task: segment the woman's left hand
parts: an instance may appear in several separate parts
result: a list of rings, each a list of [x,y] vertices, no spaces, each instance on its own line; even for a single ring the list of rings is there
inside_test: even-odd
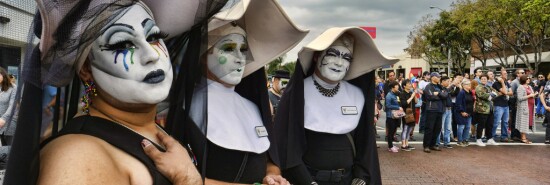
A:
[[[263,180],[263,184],[274,185],[290,185],[290,183],[284,178],[280,175],[266,175]]]
[[[0,128],[4,127],[4,126],[6,122],[4,119],[0,118]]]

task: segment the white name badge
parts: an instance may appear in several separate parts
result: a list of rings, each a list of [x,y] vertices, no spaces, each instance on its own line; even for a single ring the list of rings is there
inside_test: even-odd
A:
[[[257,126],[256,128],[255,126],[256,132],[258,137],[267,137],[268,135],[267,131],[265,127],[266,126]]]
[[[358,113],[357,107],[355,106],[342,106],[341,108],[343,116],[344,115],[357,115]]]

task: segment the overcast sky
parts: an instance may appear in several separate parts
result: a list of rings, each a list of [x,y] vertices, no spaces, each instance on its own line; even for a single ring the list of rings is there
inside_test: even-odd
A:
[[[429,6],[435,6],[447,10],[452,2],[451,0],[279,0],[279,2],[292,20],[299,26],[310,30],[310,32],[301,43],[289,52],[287,54],[285,61],[292,61],[296,60],[298,51],[306,44],[310,42],[325,30],[331,27],[362,26],[366,26],[377,27],[376,34],[375,43],[384,54],[390,56],[395,56],[403,53],[403,49],[407,47],[407,36],[412,29],[425,14],[431,14],[436,17],[441,10],[435,9],[430,9]]]

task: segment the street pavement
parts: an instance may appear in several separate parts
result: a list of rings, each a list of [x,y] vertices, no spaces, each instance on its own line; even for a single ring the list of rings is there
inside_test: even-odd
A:
[[[523,184],[550,184],[550,145],[544,145],[544,128],[541,124],[542,120],[537,121],[535,131],[526,136],[535,143],[529,145],[517,142],[505,143],[498,142],[500,146],[489,146],[483,147],[477,146],[473,140],[470,140],[470,147],[462,147],[456,146],[456,142],[451,142],[453,149],[448,149],[442,148],[442,152],[434,151],[425,154],[422,150],[422,141],[423,135],[418,132],[418,125],[415,129],[414,135],[417,141],[410,142],[416,149],[409,152],[400,150],[398,153],[392,153],[387,151],[387,143],[384,139],[385,135],[385,113],[377,123],[377,132],[381,137],[377,139],[377,143],[380,147],[378,151],[383,184]],[[400,146],[400,142],[394,142],[394,145]],[[401,134],[401,128],[398,128],[398,134]]]

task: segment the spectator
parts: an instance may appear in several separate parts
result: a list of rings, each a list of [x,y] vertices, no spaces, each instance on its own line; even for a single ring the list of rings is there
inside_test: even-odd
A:
[[[494,89],[497,91],[497,96],[493,99],[494,111],[494,117],[492,131],[492,136],[495,137],[496,135],[496,131],[500,122],[501,129],[500,142],[509,142],[508,135],[508,124],[510,112],[508,98],[513,95],[513,93],[508,82],[506,69],[502,68],[501,70],[501,74],[500,78],[497,78],[498,82],[494,83],[492,87]]]
[[[546,111],[545,116],[545,120],[547,120],[550,116],[550,81],[546,81],[546,82],[542,88],[541,86],[540,93],[540,99],[541,103]],[[550,144],[550,127],[548,124],[546,127],[545,140],[545,144]],[[550,73],[548,75],[550,78]]]
[[[449,88],[451,90],[449,90],[452,102],[452,109],[453,114],[452,119],[452,125],[453,141],[458,141],[457,137],[457,125],[458,121],[456,118],[457,114],[454,113],[455,111],[456,98],[462,87],[461,88],[461,83],[464,78],[463,78],[462,74],[455,74],[455,78],[454,78],[453,82]]]
[[[420,120],[420,109],[422,105],[422,97],[418,90],[419,85],[419,81],[417,80],[413,83],[417,83],[413,86],[415,87],[414,91],[415,91],[416,104],[414,105],[415,109],[415,125],[412,126],[412,130],[410,134],[409,141],[416,141],[416,139],[414,137],[414,130],[417,124],[419,124]]]
[[[475,140],[476,133],[477,123],[475,122],[476,112],[474,111],[471,116],[472,116],[471,127],[470,126],[471,131],[471,135],[470,133],[471,138]],[[474,99],[474,104],[476,101],[477,100],[476,93],[476,89],[479,84],[478,83],[476,80],[471,80],[471,92]],[[475,108],[475,103],[474,105]]]
[[[445,111],[442,118],[443,131],[443,135],[444,147],[450,149],[454,148],[450,145],[451,124],[452,118],[452,108],[453,104],[452,102],[451,91],[452,89],[450,88],[451,80],[449,77],[445,76],[444,75],[441,79],[441,84],[446,92],[450,95],[446,97],[448,98],[442,100],[444,105]],[[441,131],[440,131],[437,137],[436,145],[439,145],[439,141],[440,139],[439,135],[441,135]]]
[[[478,82],[479,84],[480,82],[480,78],[483,73],[481,68],[478,68],[474,70],[474,76],[475,74],[474,80]]]
[[[528,101],[534,100],[533,99],[536,95],[532,90],[527,84],[528,79],[527,76],[521,76],[519,80],[520,87],[518,86],[516,95],[517,99],[516,123],[516,129],[518,129],[521,134],[521,142],[527,144],[532,144],[526,137],[526,133],[528,132],[530,116],[528,108]]]
[[[424,133],[425,128],[424,130],[426,119],[426,115],[427,111],[424,110],[426,110],[424,101],[425,99],[423,93],[423,91],[425,88],[430,82],[430,74],[427,70],[423,73],[423,77],[419,84],[417,93],[421,94],[422,105],[421,106],[420,114],[419,132],[422,133]]]
[[[7,75],[9,76],[9,79],[12,84],[16,86],[17,85],[17,81],[16,77],[12,74]]]
[[[50,125],[52,121],[54,112],[54,107],[56,103],[57,88],[52,86],[47,85],[43,88],[42,109],[43,107],[42,115],[41,136],[43,137],[47,135],[48,137],[51,133],[51,131],[52,127]]]
[[[543,127],[547,127],[548,125],[549,120],[550,116],[546,116],[547,109],[543,108],[544,113],[544,117],[543,124],[542,122]],[[548,75],[546,77],[547,80],[545,82],[539,90],[539,95],[541,92],[542,94],[545,89],[544,89],[546,85],[550,80],[547,79],[550,79],[550,73],[548,73]],[[544,105],[541,106],[544,107]],[[542,102],[541,103],[542,105]]]
[[[400,118],[394,119],[392,117],[392,111],[395,110],[403,110],[400,105],[398,97],[399,85],[396,81],[391,81],[388,85],[389,89],[390,87],[390,91],[386,96],[385,104],[386,112],[386,126],[388,135],[387,136],[388,147],[388,151],[394,153],[398,152],[399,147],[393,146],[393,141],[394,137],[391,136],[395,135],[395,134],[397,127],[400,123]]]
[[[542,90],[546,83],[546,79],[542,73],[538,75],[537,74],[537,79],[535,83],[534,91],[539,92],[539,94],[542,93]],[[539,98],[537,98],[535,99],[536,109],[536,117],[538,118],[542,118],[545,113],[545,110],[543,105]]]
[[[487,74],[488,77],[487,84],[488,87],[492,87],[493,83],[497,80],[495,80],[494,72],[492,71],[488,71]]]
[[[470,74],[468,73],[464,73],[463,77],[464,75],[464,79],[466,79],[470,80]]]
[[[408,79],[407,79],[403,81],[402,86],[404,89],[404,91],[400,93],[401,106],[407,115],[412,114],[416,120],[416,116],[414,112],[415,108],[416,100],[416,93],[413,88],[410,80]],[[410,138],[410,135],[414,128],[415,123],[414,119],[412,122],[407,122],[407,121],[404,116],[402,119],[403,126],[402,129],[401,139],[402,143],[401,150],[408,151],[412,151],[410,150],[415,148],[411,146],[410,146],[408,142]]]
[[[511,84],[510,84],[513,94],[509,101],[510,105],[511,112],[510,117],[510,124],[511,136],[512,140],[517,141],[521,141],[520,138],[520,133],[516,125],[517,107],[516,105],[518,96],[517,95],[517,90],[520,85],[519,78],[525,75],[525,71],[521,68],[516,70],[514,74],[514,78]]]
[[[15,100],[16,90],[15,86],[11,82],[7,72],[4,68],[0,67],[0,127],[2,131],[2,132],[6,130],[5,128],[7,124],[7,121],[10,121],[9,117],[12,117],[13,109],[15,105]],[[11,138],[7,138],[8,142],[6,143],[11,144]],[[7,141],[3,141],[1,142],[5,142]]]
[[[491,114],[492,112],[492,95],[491,97],[492,92],[491,87],[487,85],[488,77],[487,75],[481,75],[480,80],[481,84],[476,87],[476,98],[475,111],[475,117],[477,125],[476,137],[477,139],[476,144],[479,146],[487,146],[482,140],[482,136],[484,129],[487,140],[487,144],[496,145],[492,137],[492,127],[493,127]]]
[[[533,131],[534,119],[534,110],[535,100],[538,95],[539,92],[534,90],[532,86],[528,85],[527,92],[528,95],[535,94],[535,97],[531,98],[528,99],[529,118],[529,130]],[[530,84],[531,82],[531,77],[527,77],[527,84]]]
[[[474,98],[471,91],[471,81],[466,79],[461,83],[462,89],[457,96],[456,101],[455,114],[457,114],[458,126],[457,130],[458,140],[457,146],[465,147],[469,145],[468,143],[470,126],[472,118],[472,115],[474,111]]]
[[[391,82],[396,81],[395,73],[394,71],[390,71],[388,74],[386,82],[385,81],[383,89],[386,94],[385,96],[387,96],[387,94],[391,91],[389,85]],[[399,89],[401,89],[400,87]],[[399,87],[399,84],[398,85]]]
[[[272,115],[275,115],[280,99],[287,84],[290,78],[290,74],[288,71],[284,70],[279,70],[275,71],[275,74],[272,79],[272,88],[269,89],[268,92],[270,102],[273,109],[272,111]]]
[[[398,88],[399,87],[397,92],[395,92],[396,96],[399,96],[399,92],[403,91],[400,85],[397,81],[396,78],[395,73],[394,71],[390,71],[388,74],[388,77],[385,84],[384,85],[384,92],[386,93],[385,96],[387,96],[391,90],[391,87],[388,85],[392,82],[396,82],[398,84]],[[388,133],[388,129],[386,126],[386,142],[388,139],[388,137],[393,137],[393,140],[397,140],[395,136],[396,135],[389,135]],[[401,126],[398,123],[397,127]]]
[[[423,141],[424,152],[429,153],[433,150],[438,151],[442,151],[436,144],[437,137],[441,130],[442,117],[444,110],[443,100],[446,100],[448,94],[440,84],[440,74],[436,72],[430,73],[431,83],[426,86],[423,91],[424,96],[425,100],[424,101],[426,110],[426,114],[425,133]]]

